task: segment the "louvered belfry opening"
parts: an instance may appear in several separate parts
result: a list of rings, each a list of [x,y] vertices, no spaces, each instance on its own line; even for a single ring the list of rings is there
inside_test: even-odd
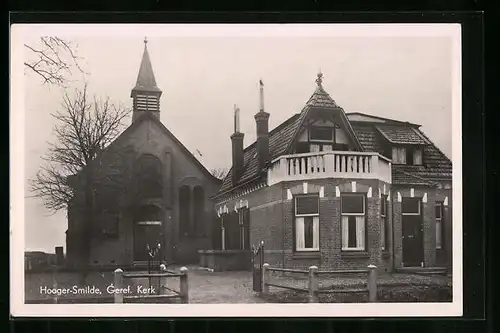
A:
[[[135,87],[132,89],[131,96],[133,99],[133,122],[145,113],[150,112],[158,118],[160,117],[160,99],[162,92],[157,86],[156,81],[147,46],[147,38],[144,41],[144,50]]]

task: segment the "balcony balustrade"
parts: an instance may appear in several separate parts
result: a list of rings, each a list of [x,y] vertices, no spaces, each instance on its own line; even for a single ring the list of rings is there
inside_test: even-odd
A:
[[[325,152],[319,152],[298,154],[284,155],[273,160],[268,170],[268,186],[284,181],[296,181],[314,179],[334,178],[353,179],[378,179],[391,184],[391,161],[378,153],[368,152],[340,151],[329,151]]]

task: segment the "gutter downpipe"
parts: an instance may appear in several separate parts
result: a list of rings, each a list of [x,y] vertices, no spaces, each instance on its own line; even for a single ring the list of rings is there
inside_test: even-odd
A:
[[[284,183],[282,180],[281,184],[282,194],[281,206],[282,206],[281,212],[282,232],[282,268],[285,268],[285,264],[284,266],[285,260],[285,247],[284,249],[285,242],[284,244],[285,232],[284,213]]]
[[[393,204],[394,198],[394,192],[392,186],[390,191],[391,195],[391,224],[392,244],[392,272],[393,274],[396,270],[395,259],[395,242],[394,223],[394,208]]]

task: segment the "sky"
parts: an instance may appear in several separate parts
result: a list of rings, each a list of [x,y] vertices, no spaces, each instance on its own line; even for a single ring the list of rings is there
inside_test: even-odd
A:
[[[169,26],[155,27],[130,26],[120,30],[108,26],[97,28],[79,26],[72,29],[59,27],[45,31],[34,26],[25,26],[12,42],[36,46],[39,35],[49,32],[53,35],[60,36],[78,44],[78,55],[84,58],[81,62],[86,75],[75,72],[67,88],[70,93],[87,81],[91,93],[131,108],[130,90],[134,87],[144,47],[144,36],[148,37],[148,48],[158,86],[163,92],[161,99],[161,120],[184,145],[208,168],[229,168],[231,161],[231,140],[234,104],[240,108],[241,131],[245,133],[244,146],[255,141],[255,121],[253,117],[259,107],[259,78],[265,84],[265,110],[270,113],[269,125],[271,129],[301,110],[316,87],[315,79],[319,69],[323,74],[323,87],[346,112],[359,112],[421,124],[421,128],[445,154],[451,158],[452,92],[452,38],[443,34],[411,34],[405,37],[394,33],[377,33],[369,28],[352,35],[345,27],[329,35],[323,30],[307,33],[281,26],[281,33],[270,33],[254,27],[240,34],[236,28],[219,27],[216,33],[210,33],[211,26],[193,27],[188,34]],[[34,177],[42,162],[41,157],[47,150],[49,140],[53,142],[52,129],[55,123],[49,114],[60,109],[63,88],[43,84],[39,77],[24,69],[24,96],[25,142],[24,147],[25,249],[53,252],[55,246],[65,246],[66,212],[62,211],[52,215],[38,198],[30,198],[28,180]],[[29,52],[24,52],[24,57],[30,57]]]

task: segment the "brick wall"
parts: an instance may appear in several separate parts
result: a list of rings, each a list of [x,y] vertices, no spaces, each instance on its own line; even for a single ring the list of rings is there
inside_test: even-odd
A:
[[[307,181],[307,193],[318,193],[322,192],[324,196],[320,200],[320,253],[296,253],[294,249],[293,202],[288,194],[297,195],[304,193],[304,182],[290,182],[262,188],[256,191],[232,200],[218,203],[216,207],[225,205],[229,209],[234,209],[237,200],[247,200],[250,211],[250,239],[252,244],[257,244],[263,240],[265,245],[265,261],[274,266],[305,268],[314,265],[324,269],[349,267],[356,268],[364,267],[373,263],[380,267],[382,272],[391,270],[392,264],[390,257],[390,245],[387,253],[382,254],[380,246],[381,237],[380,230],[380,204],[379,191],[389,193],[390,189],[388,184],[375,180],[356,180],[356,192],[367,194],[371,186],[371,198],[367,198],[367,250],[360,254],[349,254],[341,252],[341,237],[340,198],[336,196],[336,187],[342,192],[352,192],[352,183],[350,179],[322,180]],[[390,237],[389,244],[393,241]]]

